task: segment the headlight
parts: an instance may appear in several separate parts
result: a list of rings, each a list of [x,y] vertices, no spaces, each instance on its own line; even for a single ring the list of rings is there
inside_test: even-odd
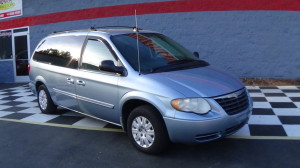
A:
[[[187,112],[192,112],[200,114],[204,114],[208,113],[211,109],[211,107],[207,101],[205,99],[201,98],[186,98],[184,99],[175,99],[171,101],[171,105],[177,110]]]

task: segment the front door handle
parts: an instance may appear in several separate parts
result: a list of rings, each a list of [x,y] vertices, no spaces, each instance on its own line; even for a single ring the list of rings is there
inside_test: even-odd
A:
[[[85,82],[81,80],[78,80],[76,81],[77,85],[85,86]]]
[[[74,79],[70,78],[67,78],[67,83],[70,84],[74,84]]]

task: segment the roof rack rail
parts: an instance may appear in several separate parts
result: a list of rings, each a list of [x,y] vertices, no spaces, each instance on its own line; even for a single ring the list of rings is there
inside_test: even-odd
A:
[[[53,31],[51,34],[61,33],[72,32],[75,30],[65,30],[63,31]]]
[[[134,27],[126,26],[102,26],[100,27],[90,27],[91,30],[95,30],[103,28],[129,28],[141,30],[143,29]]]

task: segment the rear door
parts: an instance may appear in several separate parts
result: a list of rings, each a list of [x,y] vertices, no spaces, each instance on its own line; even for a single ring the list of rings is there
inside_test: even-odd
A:
[[[117,86],[119,75],[112,73],[99,70],[99,66],[102,60],[112,60],[117,67],[118,62],[114,53],[110,48],[108,43],[104,40],[97,37],[89,37],[86,42],[86,45],[82,55],[81,61],[81,65],[77,74],[76,75],[76,90],[78,102],[79,110],[86,113],[111,122],[118,123],[120,121],[115,109],[118,101],[118,84]]]
[[[40,46],[35,53],[33,60],[46,64],[40,64],[41,68],[38,72],[45,80],[45,84],[49,91],[52,96],[52,98],[56,104],[70,109],[75,110],[78,108],[78,103],[76,99],[75,84],[75,80],[74,76],[78,70],[78,63],[80,58],[81,52],[82,47],[86,37],[85,35],[69,35],[63,36],[52,37],[45,40]]]

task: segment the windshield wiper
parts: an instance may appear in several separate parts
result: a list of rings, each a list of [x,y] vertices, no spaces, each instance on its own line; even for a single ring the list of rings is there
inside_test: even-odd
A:
[[[188,59],[181,59],[183,60],[178,60],[172,61],[168,63],[169,65],[172,64],[182,64],[196,61],[198,60]]]
[[[183,60],[178,60],[171,62],[170,62],[166,65],[161,66],[154,68],[150,70],[151,73],[158,72],[162,72],[174,70],[179,70],[188,68],[192,68],[208,66],[209,64],[206,62],[202,60],[195,60],[189,59],[185,59]]]

